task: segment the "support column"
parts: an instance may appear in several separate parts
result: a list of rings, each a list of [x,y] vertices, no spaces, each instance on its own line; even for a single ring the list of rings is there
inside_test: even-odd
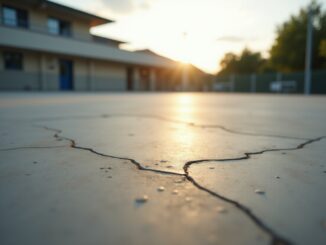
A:
[[[304,93],[305,95],[309,95],[311,92],[311,68],[312,64],[313,36],[313,13],[312,8],[313,7],[309,6],[308,14],[307,31],[306,44],[305,63],[305,67],[304,86]]]
[[[181,90],[183,91],[187,91],[189,86],[189,76],[188,65],[186,64],[184,64],[182,71],[182,86]]]
[[[87,81],[87,89],[88,91],[92,91],[93,90],[94,76],[94,61],[92,60],[88,60],[88,64]]]
[[[156,91],[156,84],[157,80],[156,77],[156,73],[155,69],[150,69],[149,71],[150,87],[150,91]]]
[[[39,90],[45,90],[47,89],[46,84],[46,59],[45,54],[42,53],[40,56],[40,75]]]
[[[135,91],[139,91],[140,89],[140,69],[136,67],[134,67],[133,77],[134,75],[133,80],[134,86],[133,86]]]

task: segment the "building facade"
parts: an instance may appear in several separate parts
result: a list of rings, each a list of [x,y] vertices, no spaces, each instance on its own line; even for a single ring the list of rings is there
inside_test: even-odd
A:
[[[90,32],[90,28],[112,22],[111,20],[45,0],[0,0],[1,17],[0,36],[0,90],[41,90],[50,91],[65,90],[88,91],[129,91],[174,90],[180,89],[182,73],[178,63],[150,52],[131,52],[119,49],[120,41],[93,35]]]

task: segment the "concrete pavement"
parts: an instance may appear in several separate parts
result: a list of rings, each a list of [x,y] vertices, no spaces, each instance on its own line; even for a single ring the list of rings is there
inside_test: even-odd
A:
[[[2,93],[0,97],[0,175],[1,244],[203,244],[326,244],[326,197],[323,192],[326,188],[326,166],[324,153],[326,145],[326,97],[283,96],[279,95],[211,94],[172,93],[168,94],[140,94],[16,93]]]

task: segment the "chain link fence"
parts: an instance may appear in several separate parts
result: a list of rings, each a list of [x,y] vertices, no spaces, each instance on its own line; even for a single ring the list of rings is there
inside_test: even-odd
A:
[[[293,93],[300,94],[304,93],[304,72],[297,72],[295,73],[274,73],[252,74],[242,74],[240,75],[234,74],[227,76],[217,76],[213,86],[213,91],[236,92],[242,92],[265,93]],[[311,82],[311,94],[326,94],[326,70],[312,71]]]

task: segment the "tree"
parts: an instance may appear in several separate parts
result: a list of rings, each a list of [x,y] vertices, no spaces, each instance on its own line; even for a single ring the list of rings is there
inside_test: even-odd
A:
[[[237,56],[236,54],[232,53],[226,53],[223,59],[222,59],[220,63],[221,69],[218,75],[243,74],[254,73],[259,72],[262,66],[265,62],[265,60],[264,60],[259,52],[253,52],[251,51],[247,48],[245,48],[240,55]]]
[[[228,75],[232,73],[235,73],[236,69],[236,66],[238,57],[233,53],[226,53],[223,58],[220,62],[221,69],[219,73],[217,74],[222,75]]]
[[[314,1],[307,7],[301,9],[297,15],[291,16],[289,20],[284,23],[277,28],[277,36],[270,51],[270,66],[279,71],[285,72],[302,71],[304,70],[305,62],[306,38],[308,15],[308,9],[311,8],[313,15],[313,55],[312,65],[313,69],[321,69],[325,64],[325,57],[322,57],[322,54],[320,50],[322,45],[322,39],[326,37],[326,12],[321,10],[321,5]]]

